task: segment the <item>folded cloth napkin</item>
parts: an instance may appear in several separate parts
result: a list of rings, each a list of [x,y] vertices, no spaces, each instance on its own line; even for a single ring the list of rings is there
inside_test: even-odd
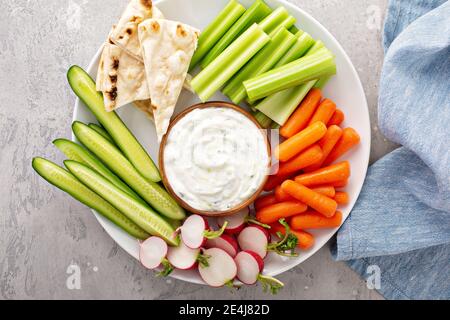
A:
[[[450,299],[450,1],[436,0],[390,0],[383,37],[386,53],[381,79],[379,98],[379,126],[382,133],[389,139],[403,146],[380,160],[370,167],[361,195],[349,218],[340,230],[332,250],[335,259],[348,261],[348,265],[364,277],[372,276],[373,269],[368,266],[379,266],[381,285],[377,290],[388,299]]]

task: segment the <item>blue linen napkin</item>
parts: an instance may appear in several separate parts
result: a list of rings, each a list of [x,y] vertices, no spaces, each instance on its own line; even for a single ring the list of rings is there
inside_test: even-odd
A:
[[[438,0],[390,0],[383,38],[386,54],[381,78],[379,98],[379,126],[382,133],[389,139],[403,146],[383,158],[370,167],[361,195],[349,218],[340,230],[332,250],[335,259],[348,261],[348,265],[363,277],[373,276],[373,266],[379,266],[381,285],[377,290],[388,299],[450,299],[450,1]]]

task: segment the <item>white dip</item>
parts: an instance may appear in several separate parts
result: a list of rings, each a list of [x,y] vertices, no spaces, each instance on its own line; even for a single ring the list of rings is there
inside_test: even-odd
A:
[[[212,107],[201,109],[196,109],[187,114],[174,125],[168,136],[164,153],[164,164],[166,176],[174,192],[189,205],[195,209],[205,211],[223,211],[235,208],[250,198],[261,185],[268,173],[269,157],[263,132],[249,119],[237,111],[227,108]]]

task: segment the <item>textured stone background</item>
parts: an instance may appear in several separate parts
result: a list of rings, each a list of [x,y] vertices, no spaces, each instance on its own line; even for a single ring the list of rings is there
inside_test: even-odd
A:
[[[56,137],[70,137],[70,124],[74,99],[66,82],[65,72],[72,63],[86,66],[104,39],[113,21],[117,20],[126,0],[1,0],[0,5],[0,138],[0,196],[0,299],[84,299],[167,299],[171,298],[198,299],[214,298],[227,299],[263,299],[272,297],[262,294],[259,287],[244,288],[238,291],[227,289],[216,290],[175,280],[155,279],[152,273],[143,269],[140,264],[122,251],[102,229],[88,209],[60,191],[48,185],[31,170],[31,157],[42,154],[58,161],[64,160],[50,143]],[[381,22],[386,6],[386,0],[290,0],[312,14],[334,34],[349,54],[361,77],[371,109],[373,136],[371,161],[376,160],[393,148],[379,133],[376,126],[377,87],[383,55],[381,44]],[[332,261],[328,248],[324,248],[308,261],[280,277],[288,286],[276,298],[299,299],[379,299],[378,293],[367,289],[364,281],[343,264]],[[66,285],[67,269],[73,262],[81,267],[81,290],[69,290]]]

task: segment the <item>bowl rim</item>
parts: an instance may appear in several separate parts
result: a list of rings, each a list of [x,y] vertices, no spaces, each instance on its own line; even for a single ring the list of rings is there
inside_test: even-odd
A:
[[[264,186],[268,180],[271,166],[271,146],[267,134],[263,133],[265,129],[261,126],[251,113],[232,103],[223,101],[207,101],[209,102],[195,104],[187,108],[173,118],[166,132],[161,141],[158,156],[159,167],[163,184],[172,197],[185,209],[192,213],[208,217],[224,217],[233,215],[251,205],[259,196],[264,190]],[[251,197],[233,208],[223,211],[209,211],[196,209],[179,197],[173,189],[165,172],[164,157],[164,152],[168,138],[173,127],[183,118],[194,110],[203,109],[207,109],[209,108],[227,108],[238,112],[242,114],[252,122],[260,131],[263,136],[266,145],[269,162],[268,163],[267,174],[259,187]]]

